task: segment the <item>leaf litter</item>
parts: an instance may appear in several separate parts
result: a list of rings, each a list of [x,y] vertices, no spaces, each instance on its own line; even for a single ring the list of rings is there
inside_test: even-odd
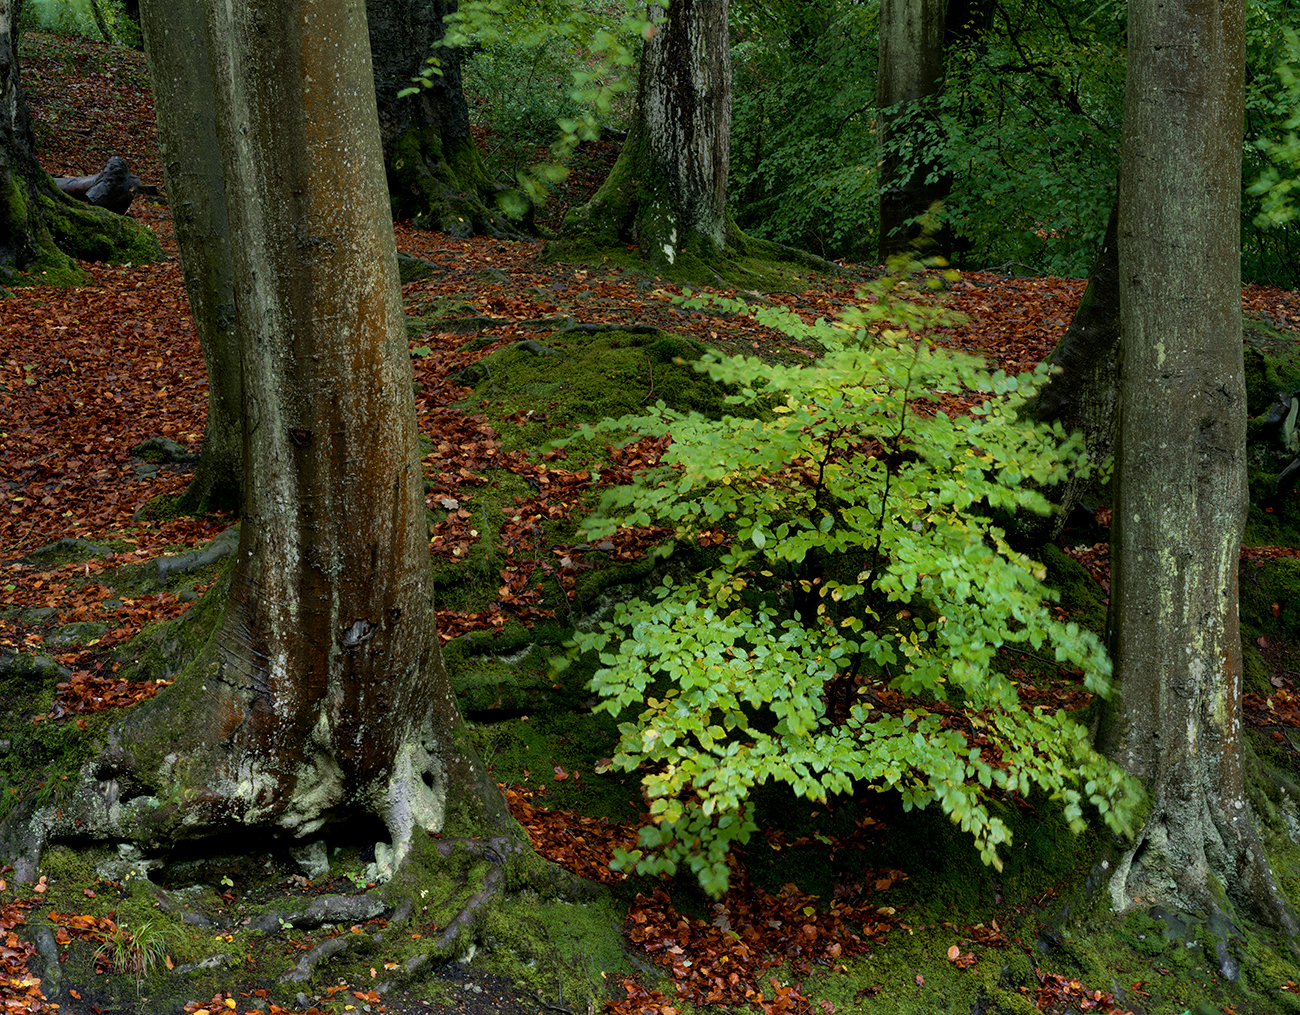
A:
[[[166,205],[138,200],[131,213],[154,228],[171,257],[149,266],[82,264],[89,282],[74,289],[26,287],[0,303],[0,486],[8,509],[0,513],[0,648],[48,653],[47,633],[66,623],[107,621],[106,632],[82,648],[52,654],[69,671],[46,721],[76,720],[83,713],[133,704],[165,685],[120,681],[100,657],[149,623],[177,616],[190,605],[167,592],[121,597],[108,584],[116,567],[209,542],[231,518],[149,520],[138,513],[151,498],[183,492],[190,478],[184,466],[147,467],[131,449],[159,435],[198,451],[206,412],[206,377],[175,255]],[[570,593],[586,563],[584,548],[562,545],[531,553],[541,523],[577,511],[593,477],[549,458],[506,451],[490,423],[454,408],[467,395],[460,372],[497,349],[534,336],[539,318],[614,326],[654,324],[726,352],[786,354],[787,338],[753,323],[685,310],[671,303],[681,287],[612,266],[601,269],[539,264],[535,244],[438,236],[398,223],[398,248],[433,264],[433,278],[404,287],[407,312],[418,316],[439,302],[459,301],[459,316],[412,342],[420,429],[433,443],[425,459],[429,503],[448,512],[431,534],[430,553],[450,559],[466,556],[476,538],[472,502],[486,472],[503,469],[526,479],[538,495],[515,500],[515,513],[499,534],[508,558],[495,604],[481,613],[438,612],[442,638],[502,627],[509,616],[528,623],[549,615],[536,592],[542,574]],[[679,1003],[745,1005],[772,1014],[834,1011],[769,974],[779,967],[799,977],[887,944],[890,933],[909,929],[884,894],[906,871],[867,871],[823,901],[789,884],[774,894],[756,886],[733,856],[732,890],[704,917],[682,915],[661,888],[637,896],[627,915],[626,938],[676,984],[676,999],[627,978],[608,1012],[676,1014]],[[113,154],[124,154],[144,181],[163,186],[142,55],[50,37],[25,56],[24,76],[45,168],[61,176],[93,173]],[[1039,363],[1066,330],[1085,282],[969,272],[952,287],[950,302],[968,321],[941,340],[988,358],[991,368],[1015,373]],[[594,880],[622,880],[607,867],[615,849],[634,845],[637,827],[534,805],[537,788],[506,786],[507,803],[541,854]],[[0,1012],[54,1011],[27,968],[35,949],[20,934],[38,900],[10,897],[0,876]],[[1027,995],[1038,1010],[1121,1011],[1113,995],[1034,967],[1040,987]],[[833,315],[853,300],[852,284],[809,277],[805,293],[766,296],[809,319]],[[1300,699],[1288,678],[1274,677],[1274,694],[1246,696],[1246,719],[1258,727],[1300,726]],[[957,928],[946,958],[960,970],[977,966],[981,950],[1009,948],[1008,938],[996,923]],[[1243,307],[1285,328],[1300,328],[1300,295],[1252,286],[1243,291]],[[253,988],[186,1004],[188,1013],[290,1013]],[[657,460],[664,446],[643,441],[612,452],[599,483],[622,483]],[[49,912],[59,945],[77,938],[103,942],[117,930],[110,917]],[[34,548],[69,537],[113,549],[87,562],[47,565],[30,557]],[[301,1013],[319,1015],[341,997],[344,1010],[385,1011],[380,994],[339,983]],[[1064,674],[1046,687],[1021,684],[1034,703],[1083,708],[1089,697]],[[663,537],[655,530],[621,532],[601,554],[632,561]],[[1108,589],[1107,544],[1064,547]],[[998,757],[970,722],[949,709],[944,715],[994,764]],[[901,694],[876,686],[871,697],[883,711],[904,708]],[[1299,553],[1283,546],[1242,551],[1255,558]],[[775,847],[785,846],[779,829],[767,832]],[[496,1011],[531,999],[499,1000]],[[470,349],[467,330],[481,337]]]

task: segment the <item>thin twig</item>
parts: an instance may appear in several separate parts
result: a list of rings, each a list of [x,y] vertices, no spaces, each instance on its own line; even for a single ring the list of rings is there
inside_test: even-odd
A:
[[[648,393],[639,401],[643,404],[654,395],[655,387],[654,382],[653,361],[647,355],[647,362],[650,372],[650,387]]]

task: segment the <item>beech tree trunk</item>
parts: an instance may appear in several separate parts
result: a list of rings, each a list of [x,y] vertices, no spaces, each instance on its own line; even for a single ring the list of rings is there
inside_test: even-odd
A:
[[[622,152],[605,183],[587,206],[570,213],[564,228],[571,243],[599,248],[635,242],[650,264],[673,266],[685,254],[707,260],[716,258],[738,234],[726,215],[732,83],[727,0],[674,0],[667,12],[667,18],[645,46],[639,75],[637,112]]]
[[[73,258],[88,260],[126,260],[143,263],[161,258],[161,250],[149,230],[129,218],[77,202],[61,193],[37,162],[29,115],[21,87],[18,51],[18,31],[22,0],[0,0],[0,285],[11,285],[21,281],[17,272],[34,272],[44,284],[75,284],[85,279]]]
[[[366,0],[382,144],[394,219],[413,218],[417,225],[462,237],[478,233],[504,238],[519,238],[521,227],[509,221],[496,207],[496,196],[503,188],[490,180],[470,128],[468,107],[462,86],[460,53],[454,48],[431,48],[446,35],[444,19],[458,9],[457,0]],[[430,56],[437,56],[441,73],[415,95],[400,99],[397,94],[408,87]]]
[[[192,316],[204,358],[208,382],[208,407],[202,452],[195,476],[179,504],[182,511],[239,510],[242,477],[241,378],[224,176],[216,130],[214,87],[200,0],[145,0],[139,15],[150,72],[167,196]]]
[[[882,0],[880,7],[876,130],[880,155],[879,170],[880,191],[878,257],[882,264],[889,256],[912,251],[923,230],[914,220],[947,194],[949,182],[922,152],[903,150],[907,131],[901,120],[942,88],[945,23],[945,0]],[[944,234],[929,237],[927,253],[947,254],[949,242]]]
[[[232,823],[303,839],[330,823],[377,817],[388,829],[377,847],[375,877],[389,875],[424,831],[497,832],[512,827],[499,794],[466,744],[435,634],[420,457],[392,225],[385,193],[363,0],[262,0],[256,5],[204,0],[208,46],[217,74],[217,129],[223,156],[243,381],[244,505],[239,547],[222,618],[199,658],[162,694],[125,715],[51,834],[106,835],[155,844],[229,831]]]
[[[1244,789],[1241,716],[1242,662],[1237,609],[1238,562],[1247,505],[1245,449],[1246,408],[1240,315],[1239,216],[1244,51],[1244,1],[1205,4],[1195,0],[1132,0],[1129,9],[1129,49],[1119,200],[1119,265],[1122,341],[1117,490],[1112,523],[1109,637],[1123,706],[1103,736],[1103,747],[1130,772],[1148,782],[1153,802],[1145,826],[1108,882],[1116,913],[1159,906],[1216,917],[1238,913],[1294,934],[1298,926],[1273,880]]]

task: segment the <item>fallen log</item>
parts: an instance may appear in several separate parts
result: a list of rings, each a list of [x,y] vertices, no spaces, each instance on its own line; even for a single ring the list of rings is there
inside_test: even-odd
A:
[[[124,214],[137,194],[148,193],[157,195],[157,187],[147,186],[130,170],[126,160],[119,156],[111,156],[102,171],[92,176],[76,177],[54,177],[54,183],[68,195],[119,214]]]

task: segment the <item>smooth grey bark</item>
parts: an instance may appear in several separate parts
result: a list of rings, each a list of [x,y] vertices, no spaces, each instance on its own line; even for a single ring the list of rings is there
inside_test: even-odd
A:
[[[419,448],[393,230],[386,197],[363,0],[203,0],[227,195],[243,383],[244,505],[237,556],[226,597],[207,596],[184,621],[213,632],[197,657],[165,692],[125,714],[109,731],[107,748],[84,769],[80,787],[42,834],[108,837],[161,846],[244,827],[301,838],[331,824],[375,817],[386,826],[388,841],[377,843],[374,877],[391,875],[424,832],[518,834],[495,787],[467,745],[436,637]]]
[[[1057,538],[1073,508],[1078,504],[1093,482],[1095,470],[1111,458],[1114,450],[1119,392],[1120,317],[1118,243],[1118,202],[1112,206],[1104,239],[1070,325],[1047,360],[1055,371],[1026,410],[1034,419],[1046,423],[1060,423],[1066,433],[1082,433],[1091,471],[1087,474],[1076,473],[1063,483],[1043,490],[1055,509],[1050,516],[1022,515],[1017,520],[1017,535],[1038,544]]]
[[[882,263],[895,254],[912,252],[922,228],[909,222],[924,213],[947,193],[948,183],[923,154],[904,153],[901,119],[942,88],[945,23],[945,0],[883,0],[880,5],[876,127],[879,156],[880,187],[878,257]],[[947,241],[931,236],[930,245],[943,247]],[[938,249],[929,252],[946,254],[946,250]]]
[[[239,509],[242,477],[241,378],[224,176],[216,130],[216,108],[201,0],[144,0],[139,13],[153,92],[165,185],[192,317],[204,358],[208,382],[208,407],[202,452],[194,478],[178,506],[186,512]]]
[[[1239,216],[1244,50],[1244,0],[1131,0],[1119,202],[1119,265],[1122,340],[1117,485],[1112,524],[1109,640],[1122,700],[1119,711],[1103,729],[1102,747],[1131,773],[1147,781],[1152,799],[1146,824],[1109,878],[1110,902],[1117,913],[1158,906],[1231,919],[1233,912],[1294,934],[1298,924],[1280,893],[1262,849],[1244,787],[1241,712],[1242,659],[1237,612],[1238,559],[1247,508],[1245,447],[1246,409],[1240,313]]]
[[[610,175],[589,204],[570,213],[564,225],[569,242],[587,241],[598,247],[633,241],[650,263],[672,266],[683,252],[710,260],[720,254],[739,234],[726,215],[732,84],[727,0],[673,0],[665,20],[645,46],[639,74],[637,111],[624,148]]]

